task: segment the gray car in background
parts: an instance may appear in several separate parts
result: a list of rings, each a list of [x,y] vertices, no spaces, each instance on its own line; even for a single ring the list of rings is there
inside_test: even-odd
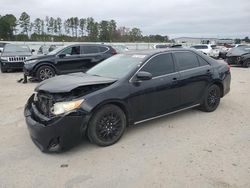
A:
[[[231,65],[239,65],[246,68],[250,66],[250,46],[246,45],[240,45],[242,46],[235,47],[228,51],[228,53],[226,55],[226,62]]]

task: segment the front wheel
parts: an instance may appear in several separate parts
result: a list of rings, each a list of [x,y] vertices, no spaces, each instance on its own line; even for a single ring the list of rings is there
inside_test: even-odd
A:
[[[109,104],[102,107],[97,111],[96,111],[92,117],[88,126],[87,136],[91,142],[96,144],[100,146],[107,146],[111,145],[115,143],[120,139],[123,134],[125,130],[127,121],[126,122],[126,117],[124,113],[118,106],[110,104]]]
[[[217,109],[218,105],[219,106],[221,94],[220,88],[216,85],[211,85],[207,90],[205,93],[204,99],[200,109],[203,111],[207,112],[211,112]]]
[[[55,76],[55,72],[53,68],[49,66],[42,66],[39,68],[38,69],[36,74],[38,81],[42,81],[50,78]]]
[[[1,71],[2,73],[6,73],[7,72],[7,68],[6,70],[1,64]]]

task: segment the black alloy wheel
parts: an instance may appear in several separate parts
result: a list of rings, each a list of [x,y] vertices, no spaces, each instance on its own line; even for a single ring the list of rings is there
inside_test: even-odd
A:
[[[100,146],[108,146],[113,144],[117,142],[123,134],[126,127],[126,117],[124,113],[119,107],[115,105],[110,104],[104,106],[97,111],[93,116],[90,121],[88,128],[88,136],[91,142],[96,144]]]
[[[53,68],[49,66],[41,66],[37,71],[37,77],[38,81],[42,81],[50,78],[55,76],[55,72]]]
[[[204,97],[204,101],[202,105],[201,106],[201,110],[208,112],[212,112],[212,111],[216,110],[220,102],[221,94],[220,88],[216,85],[211,85],[207,90]]]

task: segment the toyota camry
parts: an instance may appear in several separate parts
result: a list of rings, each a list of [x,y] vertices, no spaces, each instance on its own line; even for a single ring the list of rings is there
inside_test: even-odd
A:
[[[220,100],[223,97],[230,91],[230,84],[231,80],[230,67],[225,63],[217,61],[199,52],[189,49],[176,48],[159,51],[143,51],[127,52],[112,57],[93,67],[85,73],[76,73],[58,76],[41,82],[35,89],[34,94],[28,99],[24,112],[28,128],[32,139],[37,146],[44,152],[56,152],[66,150],[82,140],[82,136],[87,136],[91,142],[100,146],[108,146],[117,142],[122,136],[126,127],[132,125],[140,123],[184,110],[196,107],[206,112],[212,112],[219,106]]]

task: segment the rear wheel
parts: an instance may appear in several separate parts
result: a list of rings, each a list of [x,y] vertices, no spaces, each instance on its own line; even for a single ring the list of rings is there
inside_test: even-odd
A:
[[[115,143],[120,139],[124,132],[126,127],[126,117],[124,113],[119,107],[115,105],[110,104],[102,107],[93,115],[90,121],[88,128],[88,132],[87,132],[89,140],[93,143],[94,143],[100,146],[107,146],[111,145]]]
[[[50,78],[55,76],[55,72],[53,68],[49,66],[42,66],[39,68],[38,69],[36,73],[36,76],[38,80],[38,81],[42,81]]]
[[[205,94],[203,104],[202,104],[200,109],[203,111],[208,112],[212,112],[212,111],[216,110],[220,102],[221,93],[220,88],[216,85],[211,85],[207,90]]]

